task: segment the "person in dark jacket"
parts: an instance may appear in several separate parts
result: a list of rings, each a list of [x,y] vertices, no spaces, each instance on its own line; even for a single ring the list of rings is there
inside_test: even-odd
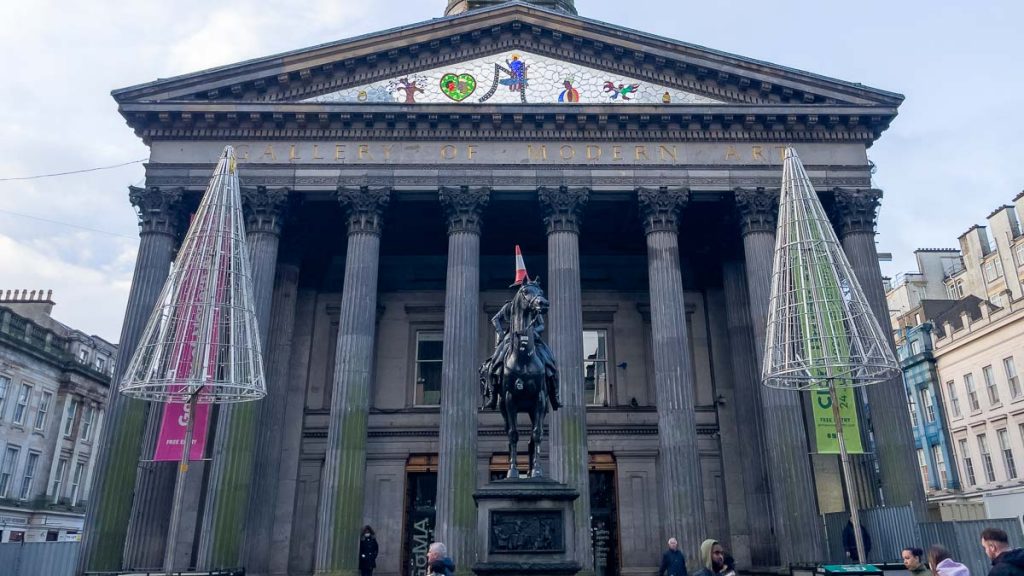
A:
[[[1024,576],[1024,549],[1010,549],[1007,533],[1001,529],[987,528],[981,533],[981,544],[993,564],[989,572],[989,576]]]
[[[685,555],[678,549],[678,543],[677,539],[673,537],[668,540],[669,549],[664,552],[658,574],[658,576],[687,576]]]
[[[454,576],[456,568],[454,561],[447,555],[447,549],[444,543],[435,542],[429,545],[427,558],[428,564],[428,573],[437,576]]]
[[[906,570],[913,576],[928,576],[932,573],[924,561],[924,550],[914,547],[906,547],[901,552],[901,557]]]
[[[849,520],[842,533],[842,543],[847,556],[853,564],[858,564],[862,561],[858,556],[854,531],[852,520]],[[870,536],[867,530],[861,524],[861,532],[865,555],[869,557],[872,547]],[[864,561],[868,561],[865,557]]]
[[[724,576],[725,564],[724,549],[718,541],[713,539],[707,539],[701,544],[700,551],[700,559],[703,567],[693,575],[695,576]]]
[[[379,548],[376,540],[374,531],[371,526],[367,525],[363,528],[359,544],[359,570],[361,576],[372,576],[372,573],[376,566],[376,560]]]

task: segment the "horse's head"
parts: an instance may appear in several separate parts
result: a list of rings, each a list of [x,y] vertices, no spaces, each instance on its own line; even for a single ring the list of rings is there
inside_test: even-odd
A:
[[[540,279],[539,277],[532,280],[528,280],[522,284],[515,297],[514,303],[517,308],[532,319],[535,315],[546,313],[550,304],[546,298],[543,290],[540,285]]]

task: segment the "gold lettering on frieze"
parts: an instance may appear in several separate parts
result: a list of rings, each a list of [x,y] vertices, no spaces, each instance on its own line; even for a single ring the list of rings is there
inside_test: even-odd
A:
[[[767,161],[763,156],[762,152],[764,147],[755,145],[752,148],[752,160]]]
[[[565,161],[572,160],[575,156],[576,151],[574,147],[566,144],[561,146],[559,152],[560,158]]]
[[[586,157],[588,161],[596,161],[600,159],[603,152],[601,147],[596,145],[586,145]]]
[[[301,159],[298,154],[296,145],[292,144],[289,148],[289,162],[293,162]]]
[[[245,144],[241,145],[235,146],[236,157],[237,161],[241,162],[245,162],[249,160],[250,146]]]
[[[346,144],[336,144],[335,147],[335,158],[334,156],[335,161],[345,161],[346,157]]]
[[[265,147],[262,157],[264,159],[268,158],[272,161],[277,161],[275,150],[273,145],[269,144]]]
[[[453,145],[445,145],[441,148],[440,155],[441,159],[446,160],[453,160],[457,158],[457,148]]]
[[[318,144],[313,144],[312,147],[312,152],[311,159],[314,160],[321,160],[325,159],[323,157],[319,155],[319,148]]]
[[[783,163],[785,159],[785,151],[786,147],[784,146],[775,146],[774,149],[778,151],[779,155],[779,159],[780,163]]]
[[[612,145],[612,161],[623,161],[622,152],[622,146],[616,145]]]
[[[648,156],[647,147],[646,145],[636,145],[634,148],[634,158],[636,162],[645,161],[649,160]]]
[[[395,145],[389,144],[382,145],[383,154],[385,162],[390,161],[392,151]]]
[[[734,145],[729,145],[726,150],[725,156],[725,160],[739,160],[740,156],[736,149]]]
[[[469,144],[471,145],[467,145],[467,160],[474,160],[475,156],[477,152],[477,145]]]
[[[659,145],[658,149],[659,157],[659,161],[666,162],[670,157],[673,163],[678,163],[678,154],[677,147],[673,145],[671,148],[664,145]]]
[[[528,158],[530,161],[539,160],[546,161],[548,158],[546,145],[540,145],[535,149],[533,145],[527,145],[528,149]]]
[[[373,157],[370,151],[369,145],[365,144],[360,144],[358,147],[358,159],[363,161],[365,157],[373,161]]]

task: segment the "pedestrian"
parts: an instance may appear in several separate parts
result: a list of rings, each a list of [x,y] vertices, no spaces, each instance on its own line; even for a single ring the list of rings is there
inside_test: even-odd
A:
[[[678,543],[677,538],[673,537],[668,540],[668,550],[664,552],[658,574],[658,576],[687,576],[685,555],[678,549]]]
[[[724,574],[725,564],[724,549],[718,541],[713,539],[707,539],[701,544],[700,551],[700,556],[702,567],[694,576],[720,576]]]
[[[1024,550],[1019,548],[1011,549],[1008,540],[1008,536],[1006,532],[1000,529],[988,528],[981,533],[981,542],[986,554],[991,560],[992,566],[989,572],[989,576],[1024,576]]]
[[[359,570],[361,576],[372,576],[372,573],[376,566],[376,560],[379,548],[376,540],[374,531],[370,525],[365,525],[362,530],[362,533],[359,544]]]
[[[914,547],[906,547],[901,552],[903,563],[907,571],[913,576],[927,576],[930,572],[924,561],[924,553],[922,549]]]
[[[435,542],[429,545],[427,558],[428,566],[427,574],[439,576],[454,576],[456,568],[454,561],[449,557],[445,544],[439,542]]]
[[[940,545],[933,545],[928,550],[927,554],[929,566],[935,576],[970,576],[970,571],[966,566],[951,559],[949,551],[944,547]]]
[[[850,519],[844,528],[842,534],[842,543],[847,556],[853,564],[859,564],[861,560],[858,555],[852,519]],[[872,546],[870,536],[865,527],[861,525],[861,532],[865,556],[864,562],[869,557]]]

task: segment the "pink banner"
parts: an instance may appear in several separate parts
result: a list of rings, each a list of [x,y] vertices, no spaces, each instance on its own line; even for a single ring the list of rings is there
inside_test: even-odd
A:
[[[187,422],[185,413],[188,404],[170,403],[165,405],[160,432],[153,460],[160,461],[180,461],[182,456],[182,449],[185,439]],[[207,424],[210,404],[198,404],[195,409],[195,421],[191,449],[189,455],[189,460],[200,460],[204,457],[207,434]]]

